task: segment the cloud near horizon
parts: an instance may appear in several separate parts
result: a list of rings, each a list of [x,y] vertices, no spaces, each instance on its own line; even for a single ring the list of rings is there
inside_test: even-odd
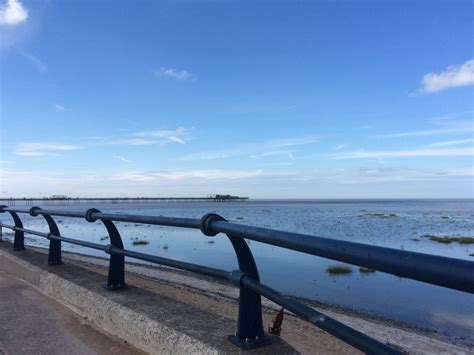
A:
[[[8,186],[8,191],[0,189],[0,196],[47,196],[53,194],[65,194],[69,196],[98,197],[125,196],[129,197],[144,196],[150,197],[163,196],[205,196],[210,193],[222,192],[257,198],[373,198],[387,197],[386,192],[391,192],[389,196],[400,197],[400,191],[394,190],[395,186],[407,188],[403,191],[411,191],[415,187],[420,194],[416,197],[424,197],[425,192],[422,187],[437,181],[451,184],[464,184],[468,187],[474,175],[474,167],[462,166],[455,169],[411,169],[396,167],[379,167],[373,166],[364,168],[319,170],[312,172],[272,172],[260,170],[160,170],[148,171],[134,170],[110,175],[107,171],[94,170],[67,172],[55,172],[50,170],[36,171],[9,169],[0,169],[4,187]],[[367,185],[371,186],[371,193],[360,195],[357,189],[348,195],[344,186]],[[444,189],[439,189],[435,195],[441,197],[451,197],[445,193]],[[303,189],[295,190],[297,185]],[[377,192],[377,186],[383,189]],[[270,190],[263,189],[270,186]],[[336,194],[332,193],[335,188]],[[178,187],[177,191],[172,189]]]
[[[16,155],[25,156],[43,156],[58,155],[57,151],[65,151],[78,150],[83,148],[81,146],[66,144],[53,144],[49,143],[29,142],[20,143],[16,146],[15,153]]]
[[[198,178],[199,179],[221,180],[234,179],[244,179],[259,176],[263,174],[263,170],[231,170],[213,169],[211,170],[202,170],[154,171],[142,172],[144,171],[133,171],[121,173],[114,176],[111,180],[122,180],[138,182],[147,182],[163,180],[181,180]]]
[[[5,4],[0,6],[0,25],[4,25],[11,26],[17,25],[27,20],[28,16],[28,12],[26,8],[17,0],[8,0]]]
[[[473,146],[468,148],[423,148],[407,150],[370,151],[359,150],[341,153],[337,153],[328,155],[329,159],[339,160],[344,159],[369,159],[392,158],[426,157],[459,157],[463,156],[474,157],[474,150]]]

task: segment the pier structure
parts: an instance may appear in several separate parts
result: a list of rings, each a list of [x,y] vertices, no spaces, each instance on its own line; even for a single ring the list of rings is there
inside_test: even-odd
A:
[[[184,202],[239,202],[248,201],[250,197],[244,197],[229,195],[216,194],[203,197],[71,197],[56,195],[41,198],[37,197],[26,197],[20,198],[16,197],[4,198],[0,198],[0,205],[17,206],[34,206],[40,204],[46,206],[62,206],[88,204],[127,204],[140,203],[140,204]]]

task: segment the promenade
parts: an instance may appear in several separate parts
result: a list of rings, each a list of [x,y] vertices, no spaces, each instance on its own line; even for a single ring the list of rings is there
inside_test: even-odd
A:
[[[78,354],[84,355],[93,354],[142,354],[142,352],[117,339],[113,339],[93,327],[60,303],[42,293],[36,288],[22,280],[5,272],[0,269],[0,326],[0,354],[10,355],[17,354],[67,354],[71,355]]]

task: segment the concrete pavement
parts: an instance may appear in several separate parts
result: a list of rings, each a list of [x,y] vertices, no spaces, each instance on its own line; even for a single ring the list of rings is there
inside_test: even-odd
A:
[[[0,270],[0,354],[10,355],[25,354],[122,354],[142,354],[142,352],[122,342],[113,339],[96,330],[71,311],[53,299],[41,293],[34,287]]]

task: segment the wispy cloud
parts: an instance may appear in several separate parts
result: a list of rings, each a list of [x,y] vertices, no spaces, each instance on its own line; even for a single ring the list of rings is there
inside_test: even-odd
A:
[[[465,133],[474,132],[474,126],[467,126],[465,127],[458,127],[444,128],[427,130],[413,131],[404,132],[391,134],[387,134],[378,136],[379,137],[391,138],[406,137],[427,136],[444,135],[458,133]]]
[[[440,180],[450,180],[458,178],[469,178],[474,176],[474,168],[470,167],[465,168],[458,168],[446,170],[424,170],[408,169],[386,168],[361,168],[357,171],[338,174],[330,177],[330,179],[337,181],[342,184],[363,184],[401,182],[405,183],[408,182],[433,181]]]
[[[189,161],[190,160],[206,160],[223,159],[241,156],[258,156],[263,157],[265,153],[270,157],[274,151],[280,151],[280,152],[286,148],[297,146],[308,145],[318,143],[319,139],[310,136],[308,137],[302,137],[279,139],[271,140],[258,143],[241,144],[229,149],[206,151],[192,154],[182,157],[181,160]]]
[[[423,76],[421,83],[421,88],[414,94],[427,93],[432,93],[456,87],[468,86],[469,85],[474,85],[474,59],[471,59],[462,64],[448,66],[444,71],[437,73],[428,73]]]
[[[224,170],[216,169],[214,170],[196,170],[174,171],[132,171],[119,174],[111,178],[114,180],[122,180],[138,182],[149,182],[163,180],[176,180],[195,179],[218,180],[241,179],[256,177],[263,174],[263,170]]]
[[[36,56],[28,52],[21,50],[19,52],[21,56],[22,56],[26,59],[36,68],[39,73],[43,73],[46,72],[47,68],[45,64]]]
[[[132,161],[123,157],[114,155],[112,157],[125,163],[132,163]]]
[[[63,151],[68,151],[82,149],[81,146],[65,144],[37,143],[39,142],[24,142],[26,143],[21,143],[17,145],[15,150],[15,154],[23,156],[39,156],[58,155],[57,151],[58,152]]]
[[[424,148],[408,150],[399,150],[377,151],[371,151],[359,150],[347,152],[330,154],[327,156],[331,159],[360,159],[393,158],[416,157],[431,157],[464,156],[474,156],[474,148],[459,148],[455,149],[451,148]]]
[[[106,144],[128,145],[133,146],[137,146],[148,145],[157,144],[158,142],[154,140],[144,139],[137,139],[133,138],[131,139],[118,139],[112,140]]]
[[[7,0],[6,4],[0,6],[0,25],[4,25],[11,26],[17,25],[27,20],[28,16],[28,12],[26,8],[17,0]]]
[[[169,142],[173,142],[181,144],[185,144],[185,140],[189,135],[189,130],[183,127],[179,127],[174,130],[151,130],[138,132],[133,135],[140,137],[159,138]]]
[[[424,130],[409,131],[393,133],[379,135],[374,137],[383,138],[391,138],[410,137],[433,136],[455,134],[459,134],[470,133],[474,132],[474,127],[471,120],[460,120],[454,121],[450,118],[439,118],[434,122],[439,128],[428,129]]]
[[[185,81],[187,80],[194,81],[197,79],[195,75],[184,69],[168,68],[163,67],[153,73],[158,77],[162,77],[171,78],[180,81]]]
[[[429,145],[432,147],[439,147],[448,146],[459,145],[470,144],[474,143],[474,139],[470,138],[472,139],[455,140],[439,142],[433,143]]]
[[[54,104],[54,108],[58,111],[61,112],[65,111],[65,107],[62,105],[58,104]]]
[[[293,151],[289,150],[275,150],[273,151],[269,151],[257,154],[251,155],[250,158],[257,159],[265,158],[268,157],[281,156],[285,156],[289,158],[291,160],[295,160],[295,158],[293,154]]]
[[[340,144],[335,147],[336,150],[340,150],[345,148],[349,145],[345,144]]]

